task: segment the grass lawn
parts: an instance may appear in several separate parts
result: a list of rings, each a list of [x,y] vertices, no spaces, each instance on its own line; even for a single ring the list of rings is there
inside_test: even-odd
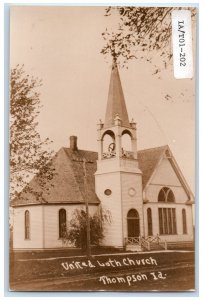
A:
[[[10,258],[13,262],[13,260],[24,259],[28,259],[56,257],[60,257],[77,256],[85,256],[86,252],[78,248],[63,248],[63,249],[40,251],[34,251],[36,250],[28,251],[21,251],[11,252],[10,254]],[[91,247],[91,252],[93,255],[109,253],[122,253],[124,249],[117,249],[113,247]]]

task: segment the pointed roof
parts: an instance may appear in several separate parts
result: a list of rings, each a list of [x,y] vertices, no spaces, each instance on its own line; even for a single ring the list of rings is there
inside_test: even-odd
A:
[[[116,61],[114,59],[112,66],[112,68],[110,82],[106,112],[104,126],[104,128],[112,127],[114,124],[114,120],[117,114],[118,114],[122,122],[122,126],[130,127],[127,110],[126,107],[124,96],[121,83],[118,69]]]
[[[159,147],[151,148],[139,151],[138,152],[138,159],[139,167],[142,172],[142,179],[143,191],[149,183],[152,178],[154,173],[156,170],[159,163],[163,158],[165,156],[169,161],[181,184],[185,191],[188,196],[189,200],[185,203],[189,205],[194,203],[194,196],[177,163],[168,145],[164,145]]]
[[[82,150],[73,151],[69,148],[61,148],[52,160],[52,163],[56,171],[56,174],[51,182],[47,182],[45,187],[43,189],[43,193],[44,203],[37,200],[33,193],[27,193],[23,191],[12,201],[11,206],[15,207],[17,206],[47,204],[85,204],[85,195],[87,195],[89,204],[93,204],[98,205],[100,202],[96,194],[95,187],[95,174],[97,167],[96,162],[98,158],[97,152]],[[142,179],[143,191],[152,177],[156,169],[159,162],[162,158],[166,150],[170,151],[169,147],[167,145],[159,147],[153,148],[138,151],[138,159],[139,167],[142,172]],[[189,205],[193,203],[194,197],[181,172],[176,164],[177,164],[173,158],[174,167],[185,189],[192,198],[185,203]],[[42,188],[39,186],[37,177],[35,176],[28,185],[35,191],[41,191]],[[87,183],[86,190],[85,189],[83,163],[84,159],[86,160]]]
[[[14,206],[28,205],[45,204],[84,204],[86,195],[87,195],[89,204],[99,204],[100,202],[95,192],[95,179],[94,174],[96,171],[96,167],[97,153],[83,150],[73,151],[69,148],[61,148],[52,160],[52,165],[55,169],[56,174],[54,175],[53,179],[45,183],[45,187],[40,187],[37,176],[34,177],[29,184],[31,191],[42,192],[43,200],[37,200],[35,195],[31,192],[25,192],[24,190],[12,201],[11,205]],[[86,161],[86,171],[87,177],[86,182],[87,185],[85,190],[83,163],[84,158]]]

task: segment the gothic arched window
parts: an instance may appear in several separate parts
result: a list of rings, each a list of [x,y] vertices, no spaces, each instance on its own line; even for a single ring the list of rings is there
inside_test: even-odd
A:
[[[160,234],[175,234],[177,233],[176,224],[176,215],[175,208],[161,207],[158,208],[159,214],[159,228]],[[173,193],[171,189],[167,187],[163,187],[160,191],[158,195],[158,202],[167,203],[171,203],[175,202],[175,198]]]
[[[160,191],[158,197],[158,202],[175,202],[175,198],[173,193],[171,189],[167,187],[163,187]]]
[[[182,218],[183,230],[183,234],[187,234],[187,225],[186,214],[186,210],[184,209],[182,209]]]
[[[25,226],[25,239],[30,239],[30,213],[27,209],[25,212],[24,218],[25,218],[24,222]]]
[[[59,238],[63,238],[65,236],[66,232],[66,210],[64,209],[60,209],[59,212]]]

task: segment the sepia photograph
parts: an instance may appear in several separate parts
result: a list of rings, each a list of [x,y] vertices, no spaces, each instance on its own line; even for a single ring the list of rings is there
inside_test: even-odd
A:
[[[9,190],[9,287],[11,292],[71,291],[180,292],[196,292],[195,263],[195,113],[196,102],[195,87],[197,6],[190,6],[76,6],[10,5],[9,127],[10,165]]]

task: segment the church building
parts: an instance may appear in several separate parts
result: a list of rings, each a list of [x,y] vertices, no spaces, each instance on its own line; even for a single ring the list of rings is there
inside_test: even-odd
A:
[[[89,213],[94,215],[101,207],[109,221],[104,223],[104,238],[101,245],[135,251],[150,250],[156,245],[163,249],[168,249],[173,246],[182,247],[193,244],[193,217],[192,206],[194,202],[194,197],[168,145],[142,150],[137,149],[137,131],[135,122],[129,120],[117,64],[114,62],[112,67],[106,113],[104,123],[100,120],[97,126],[98,152],[89,151],[78,149],[77,136],[70,136],[70,147],[62,147],[52,159],[52,164],[56,170],[56,174],[51,182],[47,182],[45,187],[41,191],[43,195],[43,201],[39,201],[32,193],[22,191],[19,197],[13,200],[12,205],[14,213],[13,238],[13,250],[36,250],[57,249],[63,247],[62,232],[62,224],[66,224],[67,230],[75,208],[85,210],[86,200],[88,203]],[[41,189],[38,183],[38,178],[34,177],[29,184],[31,188],[37,191]]]

